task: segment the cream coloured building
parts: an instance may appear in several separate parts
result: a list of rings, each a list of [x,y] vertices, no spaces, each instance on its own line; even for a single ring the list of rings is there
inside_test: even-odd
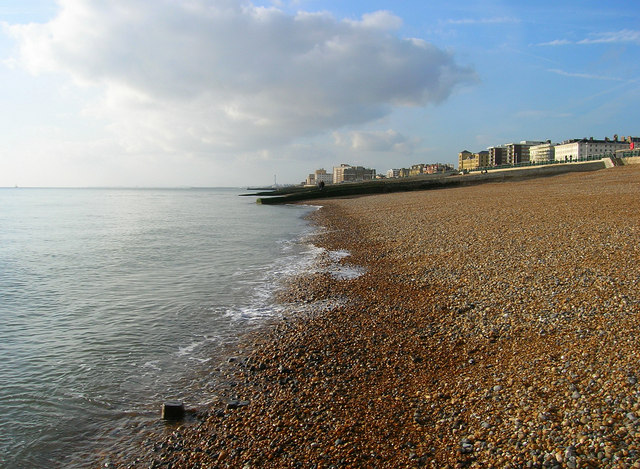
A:
[[[619,150],[629,148],[629,143],[624,141],[612,140],[608,138],[601,140],[590,138],[588,139],[576,139],[563,142],[555,147],[555,153],[554,157],[556,162],[568,162],[586,160],[605,156],[606,155],[614,155]]]
[[[474,170],[480,168],[486,167],[490,165],[490,161],[489,159],[490,155],[489,151],[482,151],[477,153],[473,153],[466,150],[459,153],[459,163],[458,168],[460,171],[467,170]]]
[[[337,184],[345,182],[352,182],[370,180],[376,179],[376,170],[362,167],[363,166],[353,166],[346,164],[342,164],[338,167],[333,167],[333,183]]]
[[[313,173],[308,175],[306,181],[306,185],[316,185],[322,182],[325,184],[333,184],[333,173],[327,173],[326,170],[321,168],[317,170]]]
[[[530,162],[535,163],[542,163],[552,161],[554,160],[555,150],[555,145],[550,142],[540,144],[529,147],[529,152]]]

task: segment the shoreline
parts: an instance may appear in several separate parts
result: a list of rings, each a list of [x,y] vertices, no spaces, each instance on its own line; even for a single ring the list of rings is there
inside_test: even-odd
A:
[[[324,209],[310,213],[311,220],[325,227],[313,243],[328,250],[347,250],[352,254],[341,262],[366,267],[366,274],[342,281],[325,272],[300,276],[280,299],[285,303],[311,304],[337,300],[334,308],[281,320],[244,361],[230,365],[237,383],[230,398],[243,404],[204,409],[199,422],[177,427],[163,442],[149,442],[135,467],[172,463],[177,467],[366,467],[640,467],[640,354],[636,345],[640,324],[640,221],[640,165],[511,183],[323,201]]]

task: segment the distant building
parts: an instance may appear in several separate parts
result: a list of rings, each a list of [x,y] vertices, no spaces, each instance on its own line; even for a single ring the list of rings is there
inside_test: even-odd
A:
[[[333,181],[333,174],[327,173],[325,169],[317,169],[313,174],[309,174],[306,181],[306,185],[316,185],[322,182],[325,184],[331,184]]]
[[[338,167],[333,167],[333,176],[332,180],[334,184],[337,184],[345,182],[354,182],[359,181],[372,180],[376,178],[376,170],[362,167],[363,166],[352,166],[347,164],[343,164]]]
[[[635,137],[629,136],[624,139],[625,142],[629,144],[629,150],[639,150],[640,148],[640,137]]]
[[[504,164],[515,165],[517,164],[530,162],[530,147],[544,143],[540,141],[522,141],[519,143],[511,143],[506,145],[507,149],[507,160],[502,162]]]
[[[474,161],[474,153],[467,150],[463,150],[463,151],[459,153],[458,166],[459,170],[471,169],[475,169],[477,162],[478,161]]]
[[[410,173],[410,170],[406,168],[399,168],[397,169],[389,169],[386,174],[388,179],[389,178],[402,178],[409,177]]]
[[[540,141],[522,141],[518,143],[509,143],[493,147],[489,147],[489,166],[510,165],[516,165],[522,163],[526,163],[530,162],[530,147],[544,143]]]
[[[616,136],[613,140],[606,138],[603,140],[597,140],[592,137],[588,138],[568,140],[563,142],[555,147],[555,153],[554,157],[556,162],[567,162],[587,160],[605,156],[606,155],[615,155],[616,151],[630,148],[630,143],[625,141],[619,141]]]
[[[416,164],[411,166],[410,172],[410,176],[417,176],[421,174],[423,174],[424,170],[425,164]]]
[[[630,136],[628,137],[623,137],[623,142],[627,145],[624,148],[616,150],[616,157],[635,156],[640,156],[640,137],[634,137]]]
[[[429,164],[425,165],[424,170],[423,170],[425,174],[435,174],[444,172],[449,171],[454,171],[454,166],[450,164],[434,163],[436,164]]]
[[[506,145],[501,145],[488,148],[489,156],[489,166],[499,166],[503,164],[503,160],[506,161],[506,151],[507,153]]]
[[[542,163],[552,161],[554,160],[555,150],[555,145],[548,141],[538,145],[531,146],[529,150],[531,163]]]
[[[482,151],[478,153],[472,153],[466,150],[459,153],[459,160],[458,169],[462,171],[465,170],[474,170],[485,167],[489,166],[489,151]]]

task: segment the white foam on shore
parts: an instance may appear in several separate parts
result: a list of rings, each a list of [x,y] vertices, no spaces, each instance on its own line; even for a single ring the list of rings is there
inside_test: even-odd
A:
[[[328,256],[331,261],[331,263],[324,271],[328,272],[332,277],[338,280],[350,280],[355,279],[365,274],[367,270],[365,267],[341,262],[352,254],[347,250],[337,250],[335,251],[328,251]]]
[[[347,250],[338,250],[336,251],[328,251],[329,258],[334,262],[338,262],[343,259],[350,256],[352,254]]]
[[[178,356],[182,356],[191,355],[197,347],[201,346],[204,343],[201,341],[195,341],[197,342],[192,342],[189,346],[179,347],[177,354]]]
[[[360,266],[344,265],[338,265],[328,271],[332,277],[338,280],[350,280],[358,278],[366,273],[366,268]]]

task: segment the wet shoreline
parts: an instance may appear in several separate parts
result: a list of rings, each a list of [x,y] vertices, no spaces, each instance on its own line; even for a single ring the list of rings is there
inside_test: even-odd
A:
[[[543,467],[637,467],[640,456],[640,356],[636,343],[640,326],[639,227],[640,168],[631,166],[586,174],[572,174],[537,180],[426,192],[325,201],[325,208],[309,216],[325,228],[314,243],[330,251],[347,250],[352,254],[339,261],[367,268],[361,276],[341,280],[321,271],[297,277],[280,300],[291,305],[320,305],[307,315],[297,308],[256,343],[246,360],[227,363],[234,389],[200,414],[198,422],[177,429],[162,442],[148,442],[132,467]]]

